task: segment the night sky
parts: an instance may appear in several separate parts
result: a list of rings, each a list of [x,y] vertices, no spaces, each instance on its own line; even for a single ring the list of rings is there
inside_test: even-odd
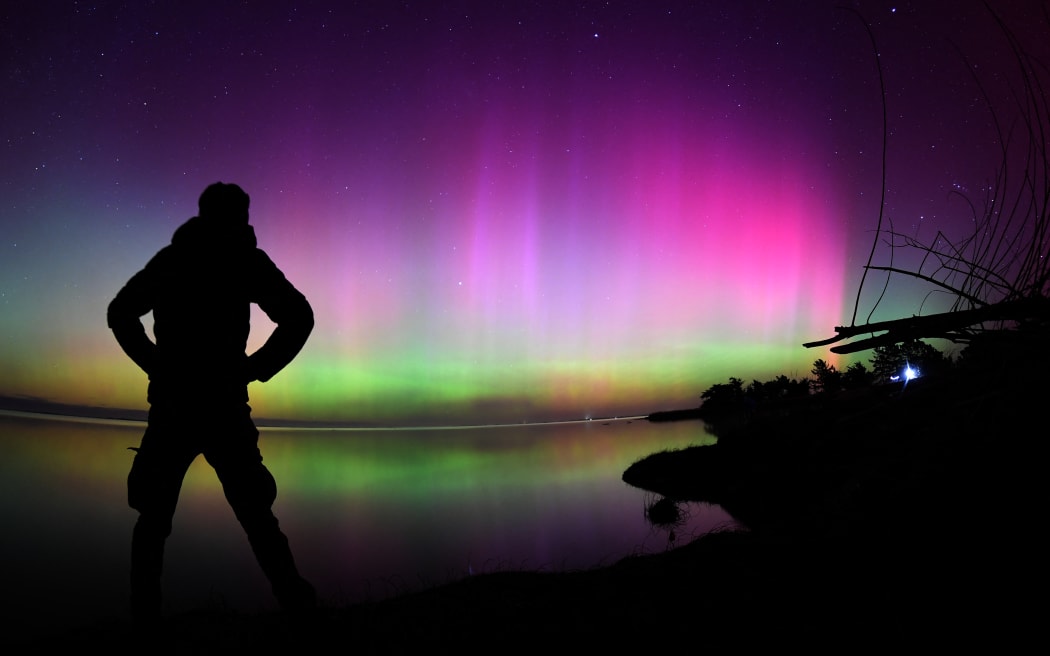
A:
[[[0,395],[104,408],[144,408],[146,377],[122,354],[105,325],[105,306],[195,210],[199,192],[216,180],[239,183],[250,195],[258,242],[314,306],[318,326],[298,360],[269,383],[249,388],[256,416],[314,421],[396,424],[514,422],[622,415],[695,405],[703,389],[728,377],[807,376],[815,358],[849,362],[799,345],[849,323],[882,192],[882,104],[872,45],[857,12],[870,23],[881,53],[889,120],[885,213],[898,229],[923,237],[971,229],[969,210],[954,191],[981,200],[1002,158],[989,113],[963,55],[1003,117],[1013,116],[1016,66],[994,21],[980,2],[660,2],[10,2],[0,8],[0,50],[3,67],[0,181]],[[945,309],[951,300],[912,284],[893,281],[875,320]],[[1048,48],[1042,3],[1018,1],[997,8],[1027,45]],[[271,329],[257,312],[253,349]],[[883,280],[879,277],[861,304],[864,319]]]

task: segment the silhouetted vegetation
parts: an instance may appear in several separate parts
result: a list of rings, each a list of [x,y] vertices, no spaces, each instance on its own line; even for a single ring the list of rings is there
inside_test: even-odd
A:
[[[810,373],[814,376],[812,386],[815,392],[822,393],[833,393],[839,391],[842,386],[842,374],[836,369],[834,365],[830,365],[822,359],[818,359],[814,363]]]
[[[781,374],[766,382],[754,380],[746,386],[741,378],[731,376],[726,383],[715,383],[701,394],[701,404],[696,408],[656,412],[649,414],[648,419],[655,422],[702,418],[709,421],[724,423],[730,417],[748,418],[766,413],[783,414],[812,396],[819,397],[832,396],[844,391],[855,392],[874,386],[908,381],[905,371],[909,366],[915,377],[950,373],[956,366],[953,360],[931,345],[921,340],[911,340],[900,344],[888,345],[874,349],[871,361],[871,372],[862,362],[853,362],[844,372],[822,359],[815,360],[811,370],[812,378],[793,379]],[[971,356],[965,362],[973,362],[979,356]]]
[[[891,380],[894,376],[902,376],[901,372],[908,368],[915,372],[915,376],[943,373],[951,367],[951,360],[934,347],[920,340],[910,340],[904,342],[877,347],[873,351],[871,362],[875,379],[881,381]]]
[[[869,385],[873,382],[874,378],[873,374],[867,370],[863,363],[855,362],[848,366],[842,377],[842,384],[845,390],[853,390],[860,389]]]

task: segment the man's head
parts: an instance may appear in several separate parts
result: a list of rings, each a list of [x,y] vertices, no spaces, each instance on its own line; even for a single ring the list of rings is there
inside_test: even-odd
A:
[[[217,182],[210,185],[204,190],[199,199],[199,215],[203,217],[247,223],[249,219],[249,210],[250,197],[239,186],[232,184]]]

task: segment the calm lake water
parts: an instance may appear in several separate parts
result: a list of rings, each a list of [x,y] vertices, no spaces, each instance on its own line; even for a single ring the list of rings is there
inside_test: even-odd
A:
[[[489,571],[521,569],[558,571],[590,568],[614,562],[630,554],[658,552],[733,521],[718,506],[684,504],[685,522],[671,532],[648,524],[643,509],[657,497],[622,483],[622,471],[637,459],[656,451],[713,441],[698,422],[656,424],[624,421],[422,430],[298,430],[263,428],[260,443],[265,461],[279,483],[276,511],[304,575],[314,583],[323,602],[341,603],[381,598]],[[0,415],[0,516],[3,520],[4,621],[25,628],[80,624],[127,615],[126,586],[130,533],[137,514],[126,506],[125,479],[144,425]],[[249,612],[276,607],[212,469],[199,457],[186,478],[166,556],[166,612],[225,607]]]

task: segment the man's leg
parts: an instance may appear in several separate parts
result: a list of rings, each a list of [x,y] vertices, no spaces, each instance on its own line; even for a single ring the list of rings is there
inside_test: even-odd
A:
[[[287,539],[271,509],[277,493],[275,480],[262,461],[262,457],[257,445],[258,433],[248,414],[227,427],[228,433],[217,437],[218,446],[204,450],[205,459],[214,467],[222,485],[225,495],[246,533],[253,551],[283,610],[299,611],[312,609],[316,604],[314,588],[298,573]]]
[[[196,454],[191,450],[175,448],[177,437],[166,427],[150,423],[135,456],[128,478],[128,504],[140,513],[133,530],[130,573],[132,618],[136,623],[147,624],[159,620],[161,613],[161,581],[165,540],[171,533],[172,521],[183,479]]]

